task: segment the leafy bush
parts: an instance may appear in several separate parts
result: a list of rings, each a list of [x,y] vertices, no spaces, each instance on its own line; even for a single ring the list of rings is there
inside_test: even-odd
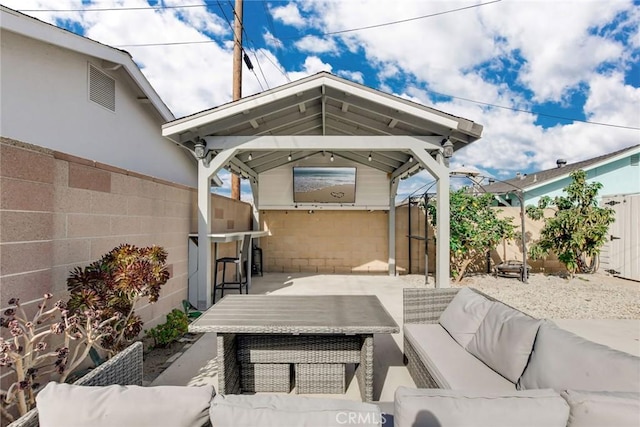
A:
[[[158,300],[161,287],[169,280],[169,273],[166,267],[167,252],[163,248],[156,246],[141,248],[126,243],[113,249],[99,260],[84,268],[75,268],[67,280],[70,297],[68,308],[71,314],[92,310],[99,314],[101,321],[118,315],[121,319],[115,324],[112,333],[103,337],[101,344],[112,355],[123,349],[133,342],[142,330],[143,321],[134,311],[135,303],[147,296],[151,304]]]
[[[597,195],[602,186],[598,181],[590,184],[586,182],[586,171],[578,170],[569,174],[573,181],[563,191],[567,196],[556,196],[553,200],[546,196],[539,200],[538,206],[527,206],[527,215],[534,220],[543,219],[543,209],[554,205],[557,209],[553,217],[544,219],[545,224],[541,232],[540,239],[530,247],[530,255],[533,260],[546,256],[551,252],[555,253],[560,261],[564,264],[571,275],[575,274],[580,268],[585,257],[593,258],[599,255],[600,249],[607,239],[609,225],[614,221],[614,211],[609,208],[602,208],[598,206]]]
[[[468,267],[471,263],[485,256],[487,249],[494,247],[500,240],[513,238],[514,228],[511,218],[499,219],[495,213],[501,212],[491,207],[494,199],[494,194],[487,193],[476,196],[468,193],[465,188],[450,193],[450,254],[452,275],[458,282],[463,278]],[[427,207],[433,227],[436,227],[437,215],[437,209],[434,200]]]
[[[154,339],[154,346],[166,347],[167,346],[188,332],[188,324],[189,324],[187,315],[182,311],[178,309],[173,309],[166,317],[166,322],[146,331],[147,335]]]
[[[0,338],[0,366],[8,368],[16,375],[7,390],[1,390],[2,402],[2,416],[10,421],[14,419],[9,410],[13,405],[17,405],[18,413],[22,416],[35,406],[35,392],[39,387],[39,381],[54,373],[59,375],[61,383],[84,361],[93,347],[100,348],[99,341],[113,332],[112,324],[117,321],[118,315],[105,319],[96,311],[88,310],[82,313],[71,314],[64,303],[58,300],[52,308],[47,308],[47,302],[52,298],[51,294],[46,294],[33,317],[29,320],[18,299],[9,300],[10,307],[4,312],[4,317],[0,319],[0,326],[9,329],[10,338]],[[50,348],[55,345],[55,349]]]

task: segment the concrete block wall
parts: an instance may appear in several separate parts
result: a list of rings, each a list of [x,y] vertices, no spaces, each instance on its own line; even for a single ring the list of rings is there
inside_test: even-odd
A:
[[[499,207],[497,215],[501,218],[512,217],[512,223],[516,226],[515,239],[510,241],[503,241],[499,243],[490,251],[491,261],[490,267],[492,272],[496,265],[508,260],[522,261],[522,252],[520,211],[520,207]],[[401,275],[408,271],[408,205],[396,207],[396,247],[398,271]],[[532,272],[545,273],[555,273],[567,271],[554,254],[550,254],[546,259],[534,260],[527,260]],[[424,274],[424,241],[411,239],[411,251],[412,263],[411,274]],[[539,238],[541,229],[544,225],[544,221],[535,221],[525,216],[525,237],[527,248]],[[419,207],[413,206],[411,210],[411,229],[413,235],[424,236],[424,213]],[[430,274],[435,271],[435,242],[434,238],[435,230],[430,224],[428,230],[429,244],[428,249]],[[487,272],[487,263],[485,257],[467,268],[469,272],[483,273]],[[554,215],[550,209],[546,216]]]
[[[164,315],[173,308],[179,307],[187,294],[187,235],[194,230],[195,189],[146,176],[89,160],[8,139],[2,137],[0,147],[0,307],[5,308],[10,297],[18,297],[26,308],[34,307],[44,293],[53,293],[55,298],[66,298],[66,280],[71,270],[78,266],[83,267],[121,243],[128,243],[140,246],[160,245],[168,251],[167,264],[172,277],[163,287],[159,301],[155,304],[141,303],[137,310],[148,328],[164,321]]]
[[[351,211],[265,210],[260,213],[264,229],[270,231],[271,235],[261,239],[264,261],[264,272],[298,272],[332,274],[388,273],[388,211]],[[398,274],[424,274],[425,256],[424,240],[408,238],[408,205],[396,207],[396,265]],[[522,260],[520,233],[516,231],[516,240],[500,243],[491,250],[491,271],[498,264],[507,260]],[[533,272],[552,273],[565,271],[564,267],[552,253],[547,259],[527,261]],[[411,233],[415,236],[424,236],[425,227],[424,214],[419,208],[414,206],[411,212]],[[526,239],[528,246],[539,237],[543,222],[525,219]],[[435,229],[428,225],[428,260],[430,273],[435,272]],[[520,208],[501,207],[499,217],[511,217],[519,231],[520,223]],[[486,258],[469,267],[469,272],[483,273],[487,271]],[[409,244],[411,244],[411,271],[409,271]]]
[[[267,210],[260,212],[260,218],[264,229],[270,231],[271,235],[262,239],[264,272],[301,272],[327,274],[339,274],[388,273],[388,213],[384,211],[349,211]]]

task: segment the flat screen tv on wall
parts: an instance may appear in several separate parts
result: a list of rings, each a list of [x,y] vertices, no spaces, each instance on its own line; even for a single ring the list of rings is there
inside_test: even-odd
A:
[[[294,192],[293,199],[295,203],[355,203],[356,177],[356,167],[293,167],[293,182]]]

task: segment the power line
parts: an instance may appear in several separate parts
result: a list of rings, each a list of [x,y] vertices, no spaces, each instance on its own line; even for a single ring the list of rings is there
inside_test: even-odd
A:
[[[341,34],[346,33],[377,28],[424,19],[456,12],[479,7],[501,2],[503,0],[494,0],[489,2],[458,8],[426,15],[383,23],[367,26],[330,32],[320,33],[321,36]],[[287,37],[282,39],[297,39],[301,38],[297,36],[295,37]]]
[[[568,121],[579,122],[587,124],[632,130],[640,130],[640,127],[627,126],[556,115],[494,104],[441,93],[427,89],[426,91],[441,96],[487,106],[497,108]],[[424,19],[496,3],[503,0],[494,0],[492,1],[431,14],[373,25],[324,33],[320,33],[321,36],[341,34],[393,25]],[[205,4],[195,5],[138,7],[120,8],[76,9],[41,9],[37,10],[25,9],[17,10],[21,12],[80,12],[89,11],[94,12],[132,10],[150,10],[207,7],[212,3],[205,2]],[[204,40],[200,41],[174,42],[120,45],[114,46],[118,48],[163,46],[216,43],[216,40]],[[269,86],[259,62],[254,44],[253,54],[257,62],[265,83]],[[286,78],[290,82],[288,75],[265,54],[263,54],[267,60],[273,64]],[[233,33],[233,28],[219,0],[216,1]],[[253,45],[243,25],[242,30],[249,42]],[[299,36],[282,38],[285,40],[302,38]],[[251,70],[261,86],[260,80],[254,70]]]
[[[599,122],[591,121],[584,119],[574,118],[549,114],[518,108],[499,105],[475,100],[467,98],[449,95],[427,89],[424,90],[439,96],[451,98],[486,106],[530,114],[569,121],[581,122],[587,124],[611,127],[616,128],[632,130],[640,130],[640,127],[628,126]]]
[[[253,54],[261,74],[266,84],[268,89],[270,89],[270,87],[262,69],[260,62],[257,57],[255,53],[255,46],[252,41],[247,32],[244,25],[244,20],[241,20],[241,30],[244,34],[247,40],[254,48]],[[238,19],[238,16],[234,7],[230,0],[226,0],[233,11],[234,19]],[[256,80],[258,77],[254,70],[250,70],[256,75]],[[260,83],[260,85],[264,92],[264,89]]]
[[[238,43],[245,57],[244,61],[248,68],[252,73],[255,77],[262,91],[264,91],[264,88],[251,64],[241,43],[236,37],[234,28],[226,14],[219,0],[216,0],[218,6],[223,14],[224,17],[232,32],[234,39],[234,43]],[[244,24],[241,20],[241,30],[246,36],[247,34],[244,28]],[[237,16],[234,9],[232,5],[233,14],[237,19]],[[268,85],[265,78],[265,83]]]
[[[17,9],[17,11],[22,12],[92,12],[124,11],[149,10],[176,9],[189,8],[195,8],[208,7],[210,3],[205,2],[205,4],[191,5],[181,5],[169,6],[163,5],[143,7],[100,8],[66,9]]]

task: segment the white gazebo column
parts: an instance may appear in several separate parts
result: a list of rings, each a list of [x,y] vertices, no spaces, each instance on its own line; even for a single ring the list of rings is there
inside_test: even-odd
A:
[[[206,309],[212,305],[212,258],[211,241],[209,237],[211,233],[211,213],[213,210],[211,194],[211,179],[226,162],[235,154],[235,150],[226,150],[218,154],[209,164],[204,161],[198,161],[198,277],[198,309],[202,310]]]
[[[389,223],[388,254],[389,252],[388,263],[389,276],[396,276],[396,236],[395,232],[396,226],[396,211],[395,200],[399,183],[399,178],[393,178],[390,183],[389,204],[389,212],[388,219]]]
[[[449,288],[450,261],[450,187],[448,168],[445,173],[437,178],[437,194],[436,198],[437,208],[437,225],[436,240],[437,244],[436,257],[436,265],[435,288]]]
[[[435,288],[445,288],[449,287],[450,261],[450,241],[449,182],[449,170],[443,163],[440,154],[438,162],[428,153],[421,147],[411,148],[414,155],[423,166],[436,180],[437,197],[436,195],[437,211],[436,236],[436,250],[435,259],[436,263],[435,280]]]

